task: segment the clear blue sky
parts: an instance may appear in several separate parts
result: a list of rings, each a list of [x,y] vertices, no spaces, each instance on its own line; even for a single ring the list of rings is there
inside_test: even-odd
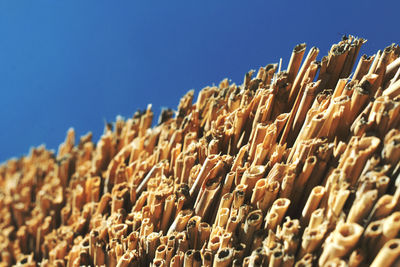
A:
[[[343,34],[351,34],[369,39],[360,52],[371,54],[400,39],[397,1],[281,1],[189,1],[161,1],[43,0],[0,0],[0,162],[12,157],[27,154],[30,147],[45,143],[48,148],[56,149],[63,140],[68,127],[74,127],[78,136],[92,130],[96,142],[102,132],[105,121],[113,121],[118,114],[129,117],[139,108],[143,109],[151,102],[157,118],[161,107],[176,108],[180,97],[191,89],[199,90],[205,86],[219,83],[225,76],[240,84],[246,71],[283,59],[283,67],[286,68],[292,49],[297,43],[306,42],[309,48],[314,45],[319,47],[324,56],[332,43],[339,41]]]

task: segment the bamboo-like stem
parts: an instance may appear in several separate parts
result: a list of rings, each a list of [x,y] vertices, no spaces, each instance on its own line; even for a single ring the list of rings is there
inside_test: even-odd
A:
[[[351,71],[365,39],[345,35],[319,62],[315,60],[319,50],[312,47],[304,61],[305,43],[294,48],[286,71],[282,71],[282,61],[246,73],[243,84],[237,85],[225,79],[217,86],[206,87],[200,91],[195,102],[193,89],[181,98],[175,116],[172,110],[163,110],[158,125],[153,126],[151,105],[126,120],[119,116],[113,124],[107,124],[98,142],[93,142],[91,132],[75,142],[75,130],[69,129],[57,153],[47,150],[43,146],[32,149],[28,155],[0,164],[0,266],[90,266],[308,266],[394,266],[399,264],[400,202],[400,48],[394,44],[370,57],[362,56],[353,75]]]
[[[391,266],[392,263],[399,257],[400,253],[400,240],[398,239],[393,239],[385,244],[385,246],[380,250],[378,254],[375,258],[371,265],[372,267],[383,266]]]

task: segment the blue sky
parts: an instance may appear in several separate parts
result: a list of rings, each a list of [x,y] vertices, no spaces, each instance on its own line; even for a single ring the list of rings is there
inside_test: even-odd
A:
[[[400,5],[394,1],[279,1],[122,1],[84,0],[52,1],[32,0],[26,1],[0,0],[0,122],[0,162],[12,157],[27,154],[30,147],[45,143],[48,148],[56,149],[63,140],[68,127],[74,127],[78,137],[92,130],[96,142],[102,132],[105,121],[113,121],[118,114],[129,117],[139,108],[143,109],[151,102],[157,119],[161,107],[176,108],[181,96],[191,89],[199,90],[207,85],[216,84],[226,77],[240,84],[246,71],[279,61],[282,56],[284,70],[287,65],[293,46],[302,42],[321,48],[320,57],[326,54],[332,44],[340,40],[342,34],[351,34],[369,39],[360,51],[369,55],[400,39],[400,30],[397,15]]]

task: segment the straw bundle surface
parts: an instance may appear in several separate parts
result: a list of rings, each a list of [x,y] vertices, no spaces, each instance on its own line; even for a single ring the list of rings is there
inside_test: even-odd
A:
[[[271,64],[246,74],[242,85],[231,84],[225,79],[219,85],[202,89],[194,101],[194,91],[189,91],[180,101],[176,112],[164,109],[157,125],[153,127],[151,106],[126,120],[119,117],[113,125],[108,125],[97,144],[92,141],[91,134],[84,136],[76,143],[74,131],[69,129],[65,142],[61,144],[57,154],[40,147],[32,149],[28,156],[11,160],[0,166],[0,266],[20,265],[29,266],[321,266],[388,266],[400,264],[400,78],[400,48],[392,45],[370,57],[364,55],[355,63],[364,40],[349,35],[333,46],[328,55],[316,62],[319,50],[313,46],[307,53],[305,43],[294,47],[287,70],[276,64]]]

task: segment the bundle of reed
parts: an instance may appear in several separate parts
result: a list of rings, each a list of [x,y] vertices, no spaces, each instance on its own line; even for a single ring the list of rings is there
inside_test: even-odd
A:
[[[153,127],[151,106],[126,120],[118,117],[114,124],[108,124],[98,143],[93,143],[91,134],[82,137],[76,145],[73,129],[68,131],[66,139],[56,154],[41,147],[32,149],[28,156],[10,160],[0,167],[0,266],[18,265],[33,266],[267,266],[385,266],[400,264],[400,67],[400,48],[392,45],[370,57],[361,56],[355,71],[351,73],[364,40],[349,35],[333,46],[327,55],[317,62],[318,48],[311,48],[304,60],[305,43],[294,47],[287,70],[280,72],[281,66],[271,64],[246,74],[242,85],[231,84],[225,79],[219,85],[202,89],[194,102],[194,91],[190,91],[181,99],[176,112],[164,109],[157,125]]]

